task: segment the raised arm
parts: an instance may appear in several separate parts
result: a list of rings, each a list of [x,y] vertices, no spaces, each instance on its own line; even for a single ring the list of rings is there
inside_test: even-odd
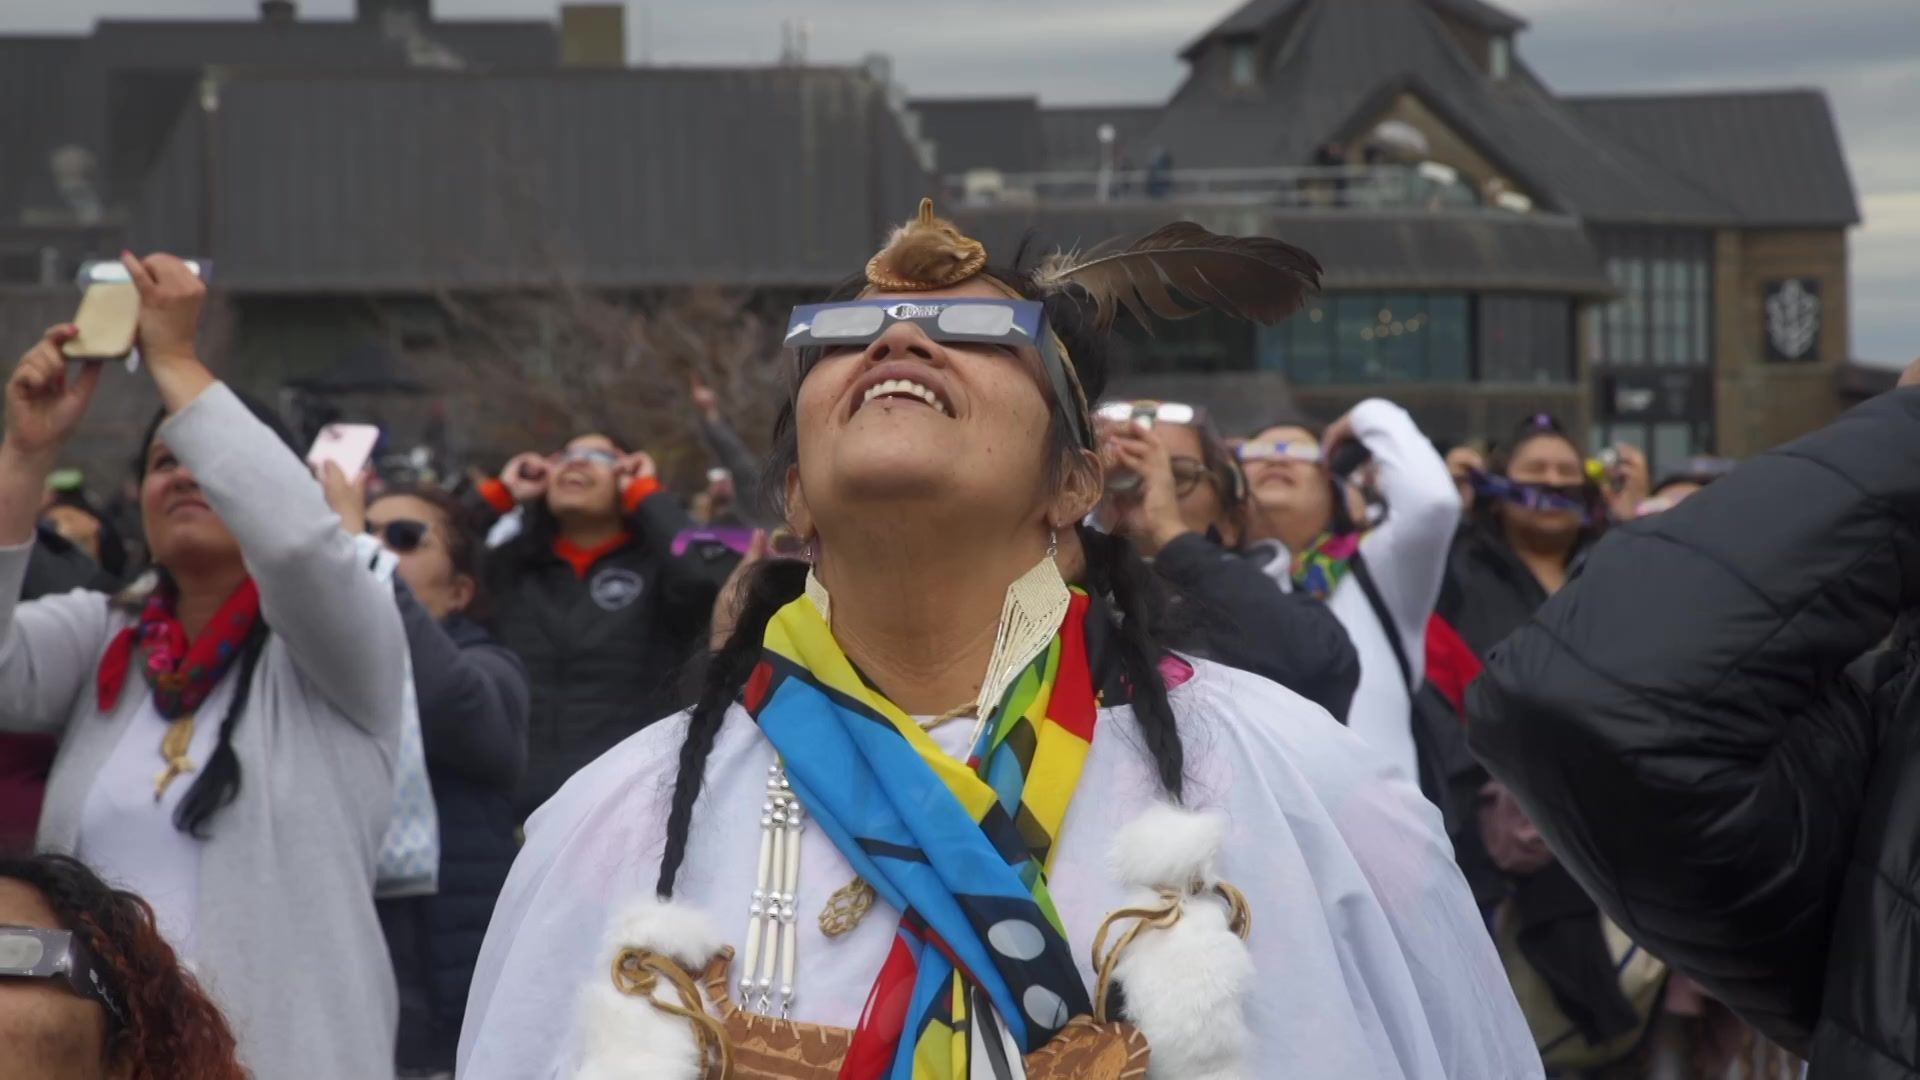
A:
[[[390,590],[366,572],[315,480],[295,454],[198,360],[193,338],[205,287],[178,259],[158,254],[143,261],[123,258],[141,293],[140,349],[169,415],[158,436],[191,471],[213,509],[237,541],[260,594],[263,618],[288,650],[302,674],[347,717],[376,735],[397,730],[404,675],[401,653],[406,643]]]
[[[1406,410],[1380,398],[1361,402],[1327,434],[1329,451],[1343,427],[1371,453],[1374,485],[1386,503],[1386,519],[1363,539],[1361,549],[1384,600],[1393,613],[1405,641],[1419,641],[1437,600],[1460,515],[1459,495],[1443,460]]]
[[[1512,788],[1562,861],[1615,921],[1788,1048],[1804,1047],[1818,1011],[1834,904],[1857,831],[1879,734],[1867,694],[1842,671],[1885,638],[1899,614],[1920,602],[1920,389],[1902,389],[1865,404],[1826,429],[1755,459],[1673,510],[1617,529],[1597,546],[1576,578],[1495,652],[1470,698],[1472,745],[1492,772]]]
[[[76,334],[72,326],[52,327],[23,358],[6,385],[6,436],[0,444],[0,729],[53,732],[63,729],[78,694],[88,685],[109,631],[107,597],[97,593],[73,593],[28,603],[18,602],[33,553],[38,515],[48,476],[88,405],[101,375],[101,364],[85,364],[71,380],[60,347]]]

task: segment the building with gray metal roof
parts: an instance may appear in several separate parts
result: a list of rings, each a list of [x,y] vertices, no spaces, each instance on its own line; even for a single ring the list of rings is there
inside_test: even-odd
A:
[[[1483,0],[1251,0],[1178,48],[1189,74],[1164,103],[1053,109],[1032,98],[996,99],[990,113],[953,100],[921,101],[949,195],[984,235],[1073,245],[1180,216],[1231,231],[1273,233],[1315,251],[1327,268],[1323,300],[1284,327],[1257,331],[1228,325],[1137,344],[1133,387],[1212,405],[1229,427],[1289,399],[1328,412],[1381,390],[1413,404],[1440,436],[1499,436],[1510,417],[1551,408],[1601,439],[1643,444],[1659,462],[1710,450],[1738,454],[1776,443],[1833,415],[1848,357],[1846,230],[1861,218],[1827,99],[1814,90],[1607,97],[1558,96],[1526,64],[1517,44],[1526,22]],[[1035,125],[1043,133],[1041,163],[1022,171],[998,163],[1027,159]],[[993,132],[1019,132],[1020,155],[993,141]]]

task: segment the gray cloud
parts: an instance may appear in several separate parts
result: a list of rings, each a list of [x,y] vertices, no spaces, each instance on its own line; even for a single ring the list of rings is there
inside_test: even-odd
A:
[[[1868,222],[1853,235],[1854,347],[1857,356],[1894,362],[1920,352],[1920,262],[1908,253],[1920,249],[1920,140],[1914,139],[1913,103],[1920,102],[1920,4],[1907,0],[1495,0],[1531,21],[1519,52],[1550,85],[1569,92],[1630,92],[1714,87],[1816,86],[1830,93]],[[941,13],[892,0],[628,0],[631,52],[661,63],[761,63],[777,55],[782,21],[804,19],[811,29],[811,57],[820,62],[851,62],[876,51],[891,55],[898,79],[919,94],[1037,94],[1050,103],[1163,100],[1183,74],[1174,52],[1240,0],[979,0]],[[179,17],[245,17],[258,8],[254,0],[0,0],[0,30],[81,31],[96,17],[151,17],[158,6]],[[451,18],[551,16],[558,0],[436,0],[436,9]],[[303,15],[338,18],[352,12],[352,0],[303,0]]]

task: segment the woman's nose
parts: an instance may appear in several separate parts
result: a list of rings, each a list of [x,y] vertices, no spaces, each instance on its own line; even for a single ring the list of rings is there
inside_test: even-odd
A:
[[[865,357],[868,362],[875,363],[901,359],[914,359],[931,362],[935,357],[937,346],[915,322],[903,320],[894,323],[869,345]]]

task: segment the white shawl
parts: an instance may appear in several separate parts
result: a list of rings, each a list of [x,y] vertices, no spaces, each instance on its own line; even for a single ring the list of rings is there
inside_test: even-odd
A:
[[[1249,1060],[1260,1077],[1502,1080],[1542,1076],[1538,1055],[1430,803],[1320,707],[1257,677],[1202,662],[1193,680],[1172,692],[1187,751],[1187,805],[1224,814],[1227,828],[1216,871],[1244,892],[1251,908],[1254,975],[1245,1006]],[[581,1056],[583,990],[607,980],[606,927],[633,899],[652,894],[684,717],[645,728],[576,776],[528,822],[527,842],[499,901],[475,974],[458,1057],[462,1080],[540,1080],[573,1076]],[[1159,787],[1130,709],[1104,709],[1050,876],[1051,889],[1089,988],[1091,939],[1105,915],[1136,898],[1108,857],[1115,834],[1160,799]],[[717,736],[675,896],[725,934],[743,936],[755,871],[761,802],[773,750],[738,708]],[[881,903],[851,934],[828,940],[815,925],[816,914],[853,873],[818,828],[809,828],[802,843],[796,1020],[852,1028],[893,939],[896,916]],[[966,736],[963,724],[934,733],[951,752]]]

